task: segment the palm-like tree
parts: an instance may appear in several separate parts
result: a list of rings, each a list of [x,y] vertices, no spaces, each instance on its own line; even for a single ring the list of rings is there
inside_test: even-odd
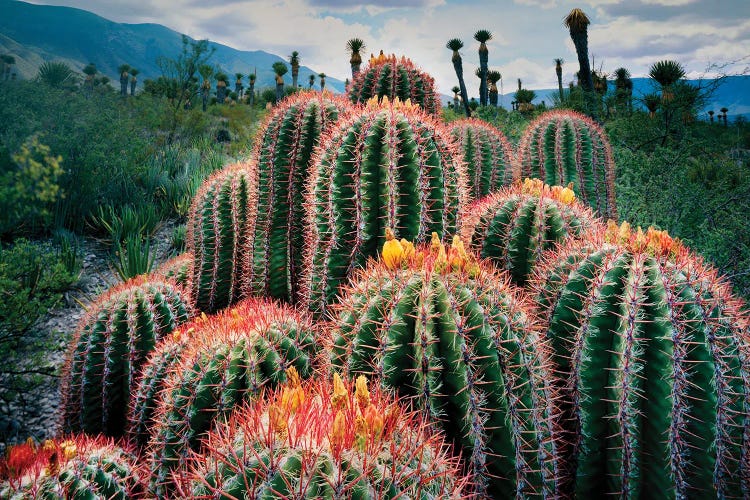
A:
[[[366,48],[365,44],[363,40],[359,38],[353,38],[348,40],[346,46],[347,49],[351,55],[350,59],[350,63],[352,74],[352,79],[354,79],[359,72],[362,61],[360,51]]]
[[[248,87],[248,93],[250,94],[249,103],[252,107],[253,103],[254,105],[255,93],[254,89],[257,76],[255,72],[248,75],[249,86]]]
[[[310,74],[309,77],[309,89],[312,89],[315,81],[315,74]]]
[[[565,26],[569,29],[570,35],[576,49],[580,74],[579,78],[581,86],[585,91],[593,91],[593,81],[588,56],[588,45],[587,28],[591,21],[582,10],[575,8],[566,17],[564,21]]]
[[[673,97],[672,86],[685,76],[685,71],[683,66],[678,62],[671,60],[664,60],[656,62],[652,65],[648,75],[660,85],[662,92],[662,99],[669,102]]]
[[[208,99],[210,94],[211,86],[211,79],[214,73],[214,68],[207,64],[203,64],[198,67],[198,72],[202,79],[200,90],[202,101],[202,110],[205,112],[207,108]]]
[[[218,104],[223,104],[227,96],[227,88],[229,76],[222,72],[216,74],[217,85],[216,83],[216,94]]]
[[[561,102],[563,101],[564,97],[562,82],[562,65],[565,61],[561,58],[554,58],[555,65],[555,69],[558,82],[559,96]]]
[[[649,117],[654,118],[657,110],[660,104],[661,100],[660,96],[656,94],[648,94],[643,97],[644,103],[649,111]]]
[[[236,80],[235,81],[235,92],[237,95],[238,99],[241,98],[242,93],[243,89],[243,85],[242,80],[245,76],[241,73],[237,72],[238,73],[235,73]]]
[[[460,87],[456,86],[453,86],[451,90],[454,94],[453,102],[454,106],[454,110],[458,110],[460,97],[459,96],[460,91]]]
[[[494,70],[490,70],[487,74],[487,78],[489,82],[489,89],[488,93],[489,101],[490,105],[497,107],[498,105],[498,90],[497,83],[502,77],[501,72]]]
[[[38,71],[37,78],[38,81],[54,88],[63,88],[69,86],[75,80],[75,73],[68,65],[62,62],[45,62],[40,67]]]
[[[463,74],[462,59],[459,51],[464,45],[462,41],[456,37],[448,41],[446,45],[447,48],[453,51],[452,62],[458,79],[462,100],[467,118],[471,116],[471,111],[469,105],[469,101]]]
[[[715,112],[713,110],[709,110],[708,113],[708,114],[710,118],[710,123],[714,123],[714,116]]]
[[[134,97],[137,84],[138,78],[137,80],[137,75],[140,73],[138,69],[134,68],[130,68],[129,73],[131,75],[130,82],[130,95]]]
[[[0,60],[3,64],[2,68],[2,72],[5,80],[9,80],[10,78],[12,66],[15,64],[15,59],[12,55],[5,54],[0,56]]]
[[[480,43],[478,51],[480,63],[480,105],[484,106],[487,105],[488,97],[487,75],[488,71],[488,49],[485,43],[493,38],[490,31],[482,29],[475,32],[474,39]]]
[[[627,110],[629,111],[631,106],[632,86],[633,86],[630,73],[625,67],[620,67],[614,71],[615,79],[616,99],[618,110],[623,112]]]
[[[120,76],[121,96],[125,97],[127,94],[127,89],[128,85],[130,65],[126,64],[122,64],[118,67],[118,71]]]
[[[326,74],[324,73],[319,73],[318,76],[320,80],[320,85],[321,91],[323,91],[325,87],[326,79]]]
[[[93,90],[94,83],[94,79],[97,72],[96,67],[94,63],[90,63],[84,67],[82,71],[86,76],[85,83],[85,94],[90,95]]]
[[[300,57],[298,51],[293,51],[289,58],[289,63],[291,67],[292,81],[292,85],[295,90],[298,86],[298,79],[300,64]]]
[[[278,61],[273,63],[272,68],[275,74],[276,90],[275,98],[277,103],[283,98],[284,94],[284,81],[283,76],[288,72],[288,68],[284,62]]]
[[[728,112],[728,108],[724,107],[723,106],[720,110],[721,114],[722,112],[722,117],[724,124],[725,128],[728,124],[727,114]]]

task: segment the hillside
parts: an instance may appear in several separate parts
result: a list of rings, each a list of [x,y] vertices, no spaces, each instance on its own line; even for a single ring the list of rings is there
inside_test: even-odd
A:
[[[64,61],[79,71],[89,62],[93,62],[99,71],[113,79],[117,78],[117,66],[127,64],[140,70],[140,81],[161,75],[156,59],[161,56],[171,58],[176,56],[181,46],[181,34],[159,24],[134,24],[116,23],[86,11],[67,7],[35,5],[15,0],[0,0],[0,52],[12,55],[16,60],[15,70],[21,78],[32,78],[43,61],[58,60]],[[271,67],[274,61],[285,61],[282,57],[259,50],[253,51],[242,51],[217,43],[210,43],[216,49],[211,61],[230,75],[238,72],[246,75],[257,70],[258,80],[257,87],[272,86],[274,82]],[[301,65],[299,77],[300,85],[306,85],[310,74],[325,72],[325,68],[312,69]],[[326,87],[342,93],[344,85],[342,81],[328,77],[326,81]],[[291,84],[291,75],[286,75],[286,81]]]

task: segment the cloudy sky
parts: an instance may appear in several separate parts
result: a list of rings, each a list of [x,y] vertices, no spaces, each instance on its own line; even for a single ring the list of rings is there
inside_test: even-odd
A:
[[[571,81],[578,66],[574,47],[561,21],[572,8],[579,7],[590,16],[589,49],[596,68],[610,73],[622,65],[635,76],[644,76],[654,61],[673,58],[685,66],[690,76],[701,76],[714,65],[722,66],[724,72],[739,73],[750,67],[750,0],[451,0],[132,0],[32,0],[32,3],[78,7],[118,22],[135,23],[150,22],[162,24],[196,38],[206,38],[243,50],[263,50],[285,56],[295,50],[299,51],[305,65],[342,80],[351,74],[345,47],[347,39],[357,36],[366,42],[366,55],[381,50],[409,57],[436,78],[440,91],[447,94],[456,81],[446,41],[457,36],[466,43],[462,53],[467,82],[472,83],[474,69],[478,66],[477,44],[472,37],[477,29],[489,29],[494,38],[488,43],[490,66],[502,73],[507,93],[519,77],[528,89],[556,87],[553,58],[565,59],[563,81]]]

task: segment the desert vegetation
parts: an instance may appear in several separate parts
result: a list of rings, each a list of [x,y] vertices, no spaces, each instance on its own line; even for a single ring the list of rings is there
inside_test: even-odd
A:
[[[697,114],[713,85],[691,86],[678,61],[656,61],[651,69],[654,94],[634,97],[630,71],[618,67],[612,86],[602,72],[589,68],[586,14],[575,8],[565,20],[580,63],[578,82],[564,89],[560,57],[549,66],[560,91],[549,105],[540,105],[520,80],[511,111],[497,105],[500,74],[489,65],[491,31],[478,29],[478,102],[470,102],[460,38],[447,41],[456,80],[448,106],[442,107],[431,76],[405,56],[380,54],[363,61],[364,40],[353,38],[341,48],[353,71],[344,97],[325,91],[325,72],[298,82],[301,50],[274,64],[275,86],[257,89],[255,74],[233,74],[212,65],[208,43],[184,38],[180,56],[159,61],[163,74],[138,86],[138,70],[122,64],[117,89],[90,64],[79,72],[63,63],[45,63],[35,80],[0,80],[0,281],[4,298],[0,303],[0,410],[5,456],[0,462],[0,497],[74,496],[84,489],[102,497],[465,498],[647,496],[651,487],[667,498],[747,496],[749,478],[750,385],[750,221],[750,126]],[[41,321],[73,292],[83,271],[83,248],[93,240],[106,255],[115,284],[85,299],[85,315],[64,331],[41,329]],[[57,435],[32,435],[14,416],[49,384],[61,387]],[[170,261],[158,262],[153,247],[167,237]]]

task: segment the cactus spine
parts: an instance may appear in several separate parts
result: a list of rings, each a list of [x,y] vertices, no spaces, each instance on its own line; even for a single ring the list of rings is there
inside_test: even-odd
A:
[[[577,112],[566,110],[554,110],[542,114],[529,124],[522,137],[517,152],[518,167],[522,178],[534,177],[539,178],[549,185],[566,185],[572,181],[574,190],[585,204],[589,205],[603,218],[617,219],[615,196],[615,167],[611,147],[605,131],[591,119]]]
[[[110,499],[125,500],[138,497],[144,491],[136,466],[136,456],[117,446],[110,439],[79,436],[61,440],[47,440],[40,447],[30,439],[26,443],[9,448],[5,460],[0,461],[0,497],[11,500],[39,498],[94,499]]]
[[[140,276],[114,287],[95,302],[81,321],[72,343],[62,381],[62,432],[102,433],[111,436],[123,435],[129,397],[142,364],[153,349],[157,341],[191,316],[192,310],[185,292],[171,282]]]
[[[456,140],[463,155],[463,160],[466,165],[468,189],[471,199],[476,200],[512,183],[515,179],[516,175],[513,169],[514,152],[510,143],[501,131],[481,120],[469,118],[456,121],[451,123],[451,136]]]
[[[183,463],[188,449],[198,449],[200,440],[213,424],[229,416],[236,406],[257,396],[264,386],[277,384],[285,380],[285,369],[294,366],[300,375],[306,378],[312,375],[319,347],[317,333],[310,319],[288,308],[259,300],[247,299],[234,307],[207,318],[190,336],[189,346],[169,372],[159,396],[149,443],[150,489],[158,498],[168,495],[171,488],[171,472]]]
[[[570,241],[539,266],[533,286],[549,323],[547,335],[553,346],[558,383],[564,392],[561,408],[567,427],[567,457],[574,492],[579,499],[609,495],[632,498],[657,495],[661,498],[727,498],[747,496],[750,473],[747,462],[750,394],[749,331],[750,319],[718,275],[663,231],[632,231],[626,222],[619,229],[613,222],[607,230],[595,233],[586,245]]]
[[[425,241],[431,232],[455,232],[465,200],[465,171],[445,130],[422,111],[410,104],[385,102],[382,107],[371,101],[362,113],[339,123],[323,141],[318,149],[308,189],[305,268],[302,286],[303,302],[314,313],[322,315],[351,271],[364,265],[368,258],[375,256],[383,241],[384,228],[391,227],[404,237],[417,241]]]
[[[338,307],[333,333],[332,364],[349,374],[363,374],[376,377],[385,385],[412,399],[414,405],[440,421],[448,436],[461,446],[479,497],[507,498],[537,494],[552,495],[555,491],[555,451],[556,431],[551,422],[551,395],[546,381],[548,360],[547,345],[539,338],[531,305],[508,286],[505,279],[490,267],[477,262],[465,252],[459,238],[447,251],[434,234],[432,245],[416,251],[409,242],[389,239],[383,247],[382,262],[374,263],[357,275]]]
[[[190,284],[189,280],[192,274],[193,256],[188,251],[168,260],[159,266],[151,275],[163,279],[173,280],[173,281],[187,290],[190,290]]]
[[[191,280],[191,295],[195,305],[199,309],[209,313],[225,307],[242,298],[241,281],[245,259],[244,252],[247,247],[247,219],[248,205],[252,188],[252,166],[239,163],[228,166],[212,175],[205,181],[194,198],[189,215],[187,240],[188,250],[194,257]]]
[[[463,488],[466,482],[456,461],[448,457],[443,442],[419,415],[402,412],[392,399],[376,388],[369,390],[365,377],[358,377],[356,384],[343,381],[335,374],[333,384],[328,380],[302,382],[291,373],[284,388],[275,391],[257,404],[238,413],[232,421],[207,437],[204,454],[192,454],[190,468],[179,483],[181,497],[238,498],[309,498],[324,499],[347,498],[389,499],[402,498],[464,498]]]
[[[295,94],[276,106],[258,133],[253,157],[257,159],[253,167],[258,188],[251,202],[248,223],[247,275],[244,280],[246,294],[269,296],[288,301],[298,298],[298,287],[301,271],[304,227],[303,204],[304,187],[308,179],[310,159],[321,135],[335,123],[340,113],[351,107],[345,99],[330,94],[310,91]]]
[[[435,90],[434,79],[414,65],[412,61],[403,57],[397,59],[395,55],[388,56],[382,55],[370,60],[368,67],[358,73],[347,88],[347,95],[353,103],[365,103],[374,97],[380,99],[386,97],[392,101],[396,99],[403,101],[409,100],[422,107],[428,114],[439,115],[441,108],[439,98]]]
[[[601,226],[601,222],[590,210],[576,201],[574,192],[569,188],[547,186],[537,179],[526,179],[523,184],[513,185],[474,203],[468,210],[462,229],[462,237],[483,258],[489,258],[497,268],[508,271],[513,282],[520,286],[524,285],[543,253],[569,237],[580,238],[588,231]]]

